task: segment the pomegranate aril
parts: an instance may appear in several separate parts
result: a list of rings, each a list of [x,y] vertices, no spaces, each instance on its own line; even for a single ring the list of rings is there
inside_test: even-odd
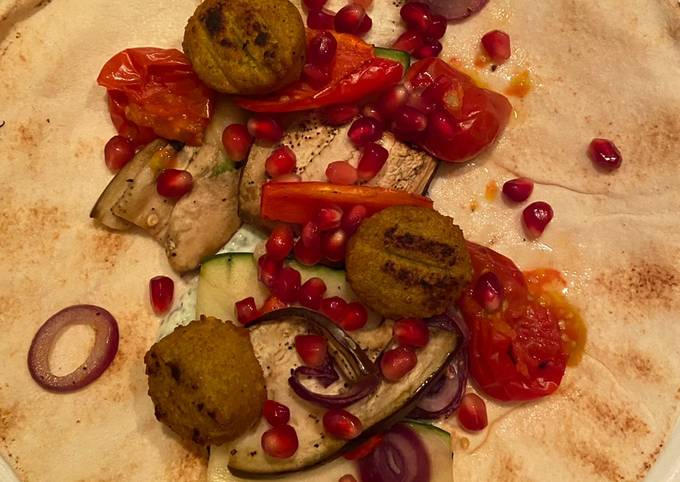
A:
[[[133,158],[135,154],[135,146],[130,140],[122,136],[118,135],[113,137],[105,144],[104,153],[105,163],[112,172],[117,172]]]
[[[320,10],[324,7],[327,2],[327,0],[303,0],[304,5],[311,11]]]
[[[263,315],[274,311],[288,307],[288,305],[276,297],[272,295],[267,299],[259,311],[259,315]]]
[[[405,346],[401,346],[387,351],[383,353],[380,359],[380,366],[383,377],[390,382],[395,382],[399,380],[414,368],[417,363],[417,354],[410,348]]]
[[[293,303],[297,302],[301,283],[301,276],[298,271],[291,267],[283,267],[276,278],[272,288],[271,287],[272,294],[285,303]]]
[[[502,305],[504,294],[503,287],[499,279],[495,273],[491,272],[486,272],[481,275],[476,282],[473,291],[473,295],[476,301],[488,312],[494,312],[500,309]]]
[[[402,133],[411,133],[422,132],[427,128],[428,122],[427,116],[423,113],[410,106],[402,106],[395,113],[393,121],[393,130]]]
[[[355,31],[355,35],[360,36],[362,36],[369,32],[372,28],[373,23],[371,17],[367,14],[366,14],[363,19],[356,32]]]
[[[534,184],[532,180],[527,178],[518,178],[507,181],[503,184],[502,191],[505,196],[510,200],[518,203],[527,200],[533,192]]]
[[[429,331],[427,326],[422,319],[412,318],[397,320],[393,326],[393,336],[396,342],[401,345],[421,348],[426,346],[429,341]]]
[[[425,33],[427,37],[438,40],[444,36],[447,29],[447,25],[448,21],[444,16],[438,15],[432,15],[431,22],[430,26]]]
[[[322,299],[320,306],[321,311],[332,320],[338,324],[344,317],[346,313],[347,307],[346,301],[341,298],[337,296]]]
[[[265,400],[263,407],[263,415],[264,417],[270,425],[275,427],[285,425],[290,421],[290,411],[288,407],[280,403],[273,400]]]
[[[360,419],[344,409],[330,409],[323,415],[323,426],[325,431],[333,437],[345,440],[350,440],[355,438],[360,435],[363,429]]]
[[[448,140],[452,140],[458,130],[457,123],[451,115],[443,109],[436,109],[429,115],[428,126],[428,131],[433,137]]]
[[[593,163],[602,168],[609,170],[613,170],[619,168],[622,162],[622,156],[619,150],[611,140],[599,138],[595,138],[590,143],[588,151],[589,156]]]
[[[412,54],[415,58],[420,59],[436,57],[440,54],[443,48],[442,44],[437,40],[432,39],[430,42],[425,42],[424,44],[413,51]]]
[[[300,238],[303,244],[308,247],[312,247],[319,246],[320,244],[321,235],[319,227],[314,221],[309,221],[303,225]]]
[[[357,169],[358,178],[362,181],[368,181],[374,178],[381,170],[389,156],[389,151],[377,143],[371,143],[365,146],[361,155]]]
[[[237,317],[237,321],[242,324],[246,325],[258,317],[258,312],[257,307],[255,301],[253,297],[248,297],[235,303],[235,310]]]
[[[323,366],[327,358],[328,346],[328,342],[323,336],[317,335],[297,335],[295,338],[295,347],[298,354],[301,359],[306,366],[317,368]]]
[[[343,213],[342,209],[338,207],[321,207],[317,215],[317,224],[322,231],[334,229],[340,226],[341,221]]]
[[[172,304],[174,293],[174,283],[172,279],[166,276],[155,276],[149,282],[149,292],[151,305],[155,314],[160,315],[165,314],[170,308]]]
[[[307,47],[307,61],[312,64],[318,67],[326,67],[331,64],[336,54],[337,48],[337,40],[329,31],[323,31],[314,36]]]
[[[383,123],[371,117],[361,117],[352,124],[348,131],[348,137],[355,146],[362,146],[368,143],[377,141],[381,139],[384,131]]]
[[[321,249],[323,257],[330,262],[339,262],[344,260],[347,246],[348,235],[340,228],[334,230],[324,231],[321,236]]]
[[[341,321],[338,323],[340,327],[347,331],[352,331],[360,329],[366,325],[368,318],[368,314],[366,309],[360,302],[354,302],[347,304],[345,314]]]
[[[299,441],[295,429],[289,425],[281,425],[272,428],[263,433],[261,440],[261,444],[262,448],[267,455],[276,458],[289,458],[293,456],[297,450]]]
[[[289,147],[284,145],[275,149],[267,158],[265,164],[265,170],[268,176],[272,178],[277,178],[282,175],[289,174],[296,168],[296,157],[294,151]]]
[[[259,115],[249,119],[247,126],[249,134],[258,140],[269,143],[276,143],[280,141],[283,136],[283,130],[277,121],[272,117],[264,115]]]
[[[402,33],[394,43],[391,48],[395,49],[405,51],[411,54],[417,49],[424,45],[424,38],[422,34],[418,32],[411,30],[407,30],[406,32]]]
[[[266,255],[262,255],[258,260],[258,280],[261,282],[271,290],[282,268],[282,262],[279,260],[275,260]]]
[[[526,230],[531,237],[536,238],[540,236],[554,217],[554,213],[552,208],[548,203],[541,201],[537,201],[527,206],[523,211],[522,217]]]
[[[409,90],[415,90],[422,91],[431,86],[435,82],[430,72],[424,71],[425,72],[420,72],[408,81]]]
[[[327,85],[331,79],[331,74],[329,68],[325,66],[318,66],[308,63],[303,66],[303,80],[309,84],[313,88],[319,89]]]
[[[156,180],[156,189],[159,195],[170,198],[177,199],[189,193],[193,187],[193,177],[188,171],[176,169],[164,169],[158,176]]]
[[[506,33],[498,30],[494,30],[485,34],[481,39],[481,43],[485,51],[489,57],[494,63],[499,64],[508,60],[511,55],[510,36]]]
[[[295,173],[288,173],[290,174],[286,174],[278,176],[277,177],[272,179],[271,182],[283,183],[288,182],[301,182],[301,176]]]
[[[368,211],[366,207],[362,205],[355,205],[344,212],[341,222],[341,227],[348,237],[352,236],[357,230],[363,221],[368,215]]]
[[[334,21],[334,27],[337,32],[348,33],[356,33],[360,27],[366,14],[365,9],[360,5],[353,3],[342,8],[336,13]]]
[[[462,427],[468,431],[479,431],[485,428],[488,424],[486,405],[483,399],[476,394],[472,393],[468,393],[463,398],[457,413],[458,419]]]
[[[227,126],[222,133],[222,142],[228,158],[233,161],[242,161],[246,158],[251,147],[253,139],[245,125],[236,123]]]
[[[366,104],[362,109],[362,115],[365,117],[374,119],[382,124],[383,120],[382,116],[374,104]]]
[[[316,310],[320,308],[322,299],[327,289],[325,282],[321,279],[317,277],[312,277],[305,282],[301,287],[299,293],[299,303],[304,307]]]
[[[290,226],[285,224],[281,224],[276,226],[272,231],[266,243],[266,250],[268,257],[274,260],[283,260],[288,256],[293,248],[294,240],[293,232]]]
[[[328,165],[325,172],[327,178],[330,183],[340,185],[352,185],[356,183],[358,178],[356,168],[346,161],[335,161]]]
[[[335,15],[330,11],[326,9],[319,10],[310,10],[307,17],[307,27],[311,29],[318,30],[330,30],[334,28],[334,19]]]
[[[400,15],[410,30],[411,29],[420,32],[427,32],[432,23],[432,16],[430,8],[427,4],[418,2],[408,2],[400,9]]]
[[[381,97],[377,105],[377,109],[384,118],[390,118],[397,112],[400,107],[404,105],[408,97],[408,92],[403,85],[396,85],[385,92]]]
[[[301,239],[296,242],[294,249],[294,254],[297,261],[304,265],[308,266],[312,266],[320,262],[322,258],[321,246],[319,240],[319,244],[315,245],[306,246]]]
[[[322,110],[322,114],[327,125],[334,126],[339,126],[347,124],[355,118],[359,113],[359,107],[355,105],[343,104],[330,106]]]

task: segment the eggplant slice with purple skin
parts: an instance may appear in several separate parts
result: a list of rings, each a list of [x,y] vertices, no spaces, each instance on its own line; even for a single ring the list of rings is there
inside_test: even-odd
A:
[[[369,438],[385,431],[408,415],[415,407],[431,385],[449,365],[456,353],[459,340],[459,332],[435,327],[431,331],[429,344],[418,352],[418,365],[398,382],[390,383],[382,379],[376,366],[351,336],[322,314],[302,308],[285,308],[263,316],[250,325],[251,340],[265,375],[268,397],[288,406],[291,411],[291,424],[297,431],[299,447],[295,455],[288,459],[274,459],[265,455],[261,449],[260,440],[262,433],[270,427],[263,418],[248,432],[227,447],[230,453],[229,470],[236,476],[250,478],[271,478],[314,467],[326,463],[347,452],[356,448]],[[316,380],[298,380],[312,395],[306,400],[299,397],[291,386],[291,373],[300,363],[294,348],[294,336],[311,332],[322,333],[329,340],[329,352],[335,361],[335,367],[344,376],[325,390]],[[364,395],[346,406],[346,410],[358,417],[362,422],[364,430],[359,437],[349,442],[337,439],[325,434],[321,420],[326,409],[322,404],[330,396],[342,396],[355,390]]]

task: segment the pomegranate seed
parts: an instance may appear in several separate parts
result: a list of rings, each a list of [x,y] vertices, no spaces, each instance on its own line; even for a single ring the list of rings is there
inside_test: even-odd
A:
[[[306,366],[317,368],[323,366],[327,357],[328,344],[325,337],[317,335],[297,335],[295,338],[295,347],[298,354],[301,359]]]
[[[335,29],[337,32],[348,33],[356,33],[363,21],[366,14],[365,9],[360,5],[352,3],[340,9],[335,16],[334,23]]]
[[[457,131],[457,124],[454,118],[444,109],[436,109],[429,115],[428,126],[429,131],[433,137],[448,140],[453,139]]]
[[[320,262],[322,258],[321,246],[319,240],[319,244],[315,245],[307,246],[303,243],[302,239],[299,239],[295,245],[294,250],[294,254],[297,261],[304,265],[308,266],[312,266]]]
[[[348,235],[340,228],[334,230],[324,231],[321,236],[321,250],[325,259],[332,262],[339,262],[344,260],[347,246]]]
[[[405,51],[411,54],[416,50],[423,46],[424,42],[423,34],[412,30],[407,30],[406,32],[402,33],[394,43],[391,48],[395,49]]]
[[[324,298],[321,302],[320,308],[322,312],[332,320],[338,324],[344,317],[347,309],[347,305],[346,301],[341,298],[337,296],[332,296],[334,297]]]
[[[366,14],[363,19],[356,32],[355,31],[355,35],[360,36],[362,36],[369,32],[372,28],[373,24],[371,17],[367,14]]]
[[[433,41],[427,42],[418,48],[414,50],[412,54],[415,58],[420,59],[436,57],[440,54],[443,48],[442,44],[437,40],[431,40]]]
[[[235,303],[235,309],[237,317],[238,322],[244,325],[246,325],[258,317],[257,307],[255,301],[253,297],[248,297]]]
[[[339,478],[338,482],[357,482],[357,480],[353,475],[349,474],[346,474]]]
[[[320,30],[330,30],[334,28],[334,21],[335,15],[330,11],[326,9],[322,9],[320,10],[310,10],[308,14],[307,21],[307,27],[311,29]]]
[[[488,424],[486,405],[483,399],[476,394],[472,393],[469,393],[464,396],[458,409],[458,419],[461,425],[465,430],[472,431],[479,431],[485,428]]]
[[[222,142],[228,158],[233,161],[242,161],[246,158],[251,147],[253,140],[252,136],[250,135],[246,126],[242,124],[231,124],[226,127],[222,134]]]
[[[273,400],[265,400],[263,407],[263,415],[269,424],[275,427],[285,425],[290,421],[290,411],[288,407],[280,403]]]
[[[299,303],[304,307],[316,310],[320,308],[322,299],[327,289],[326,285],[323,280],[317,277],[313,277],[309,279],[301,286],[299,294]]]
[[[290,182],[301,182],[301,178],[302,177],[297,174],[293,173],[288,173],[290,174],[285,174],[277,177],[271,180],[271,182],[283,183]]]
[[[596,138],[591,141],[589,146],[588,153],[592,161],[598,166],[605,169],[612,170],[619,168],[622,162],[622,156],[620,152],[613,142],[607,139]]]
[[[410,84],[410,89],[420,90],[421,91],[427,88],[433,84],[434,80],[429,72],[425,71],[424,72],[420,72],[407,83]]]
[[[375,105],[371,104],[367,104],[363,107],[362,111],[362,115],[365,117],[371,118],[381,123],[383,123],[382,115],[379,112],[375,106]]]
[[[350,440],[355,438],[360,435],[363,429],[361,422],[356,416],[343,409],[330,409],[323,415],[323,425],[326,432],[333,437],[345,440]]]
[[[177,199],[185,195],[191,191],[193,186],[193,177],[188,171],[176,169],[165,169],[161,171],[156,180],[156,190],[160,196]]]
[[[105,165],[113,172],[117,172],[133,158],[135,154],[135,147],[133,143],[125,137],[118,135],[112,137],[105,145],[104,151]]]
[[[266,250],[268,257],[274,260],[283,260],[288,256],[293,248],[294,238],[293,232],[290,226],[285,224],[280,224],[273,229],[266,243]]]
[[[266,255],[262,255],[258,260],[258,280],[270,289],[274,286],[276,278],[277,278],[282,268],[282,262],[279,260],[275,260]]]
[[[323,231],[327,230],[334,229],[340,226],[341,221],[343,213],[342,209],[338,207],[324,207],[319,210],[317,217],[317,222],[319,229]]]
[[[553,218],[554,214],[552,207],[548,203],[541,201],[537,201],[527,206],[523,212],[523,219],[525,227],[530,236],[536,238],[540,236]]]
[[[352,331],[360,329],[366,325],[368,318],[368,314],[366,309],[360,302],[353,302],[348,304],[347,303],[345,316],[342,319],[338,324],[346,331]]]
[[[447,25],[448,21],[444,16],[438,15],[433,15],[432,17],[430,26],[425,33],[426,36],[433,39],[440,39],[444,36],[447,29]]]
[[[427,116],[423,113],[409,106],[402,106],[395,112],[393,123],[393,130],[394,130],[400,133],[409,133],[422,132],[427,128],[428,122]]]
[[[364,147],[357,169],[358,178],[363,181],[368,181],[375,177],[381,170],[389,156],[389,152],[385,148],[378,144],[374,143],[370,143]]]
[[[409,318],[396,321],[393,326],[393,334],[395,341],[401,345],[421,348],[426,346],[429,341],[429,330],[423,319]]]
[[[276,458],[288,458],[294,455],[298,447],[298,439],[295,429],[289,425],[282,425],[271,428],[262,434],[261,441],[262,448],[267,455]]]
[[[150,300],[154,313],[158,315],[165,314],[170,308],[172,304],[174,293],[174,283],[172,279],[166,276],[155,276],[149,282],[149,288]]]
[[[387,351],[382,354],[380,361],[380,366],[383,376],[387,381],[394,382],[398,381],[415,367],[417,363],[417,354],[410,348],[405,346],[401,346]]]
[[[328,165],[325,172],[327,178],[330,183],[340,185],[351,185],[355,184],[358,178],[356,168],[346,161],[335,161]]]
[[[432,17],[430,7],[424,3],[416,2],[408,2],[401,8],[400,13],[401,17],[409,28],[410,29],[423,33],[428,31],[432,23]]]
[[[368,215],[368,211],[366,207],[362,205],[356,205],[344,212],[341,222],[341,226],[349,238],[358,230],[359,226]]]
[[[275,296],[270,296],[265,302],[262,307],[259,311],[259,315],[263,315],[274,311],[288,307],[288,305],[280,300]]]
[[[289,174],[296,168],[296,156],[290,147],[283,145],[274,150],[267,159],[265,163],[265,169],[267,174],[272,178],[277,178],[282,175]]]
[[[510,200],[518,203],[527,200],[533,192],[534,184],[532,180],[524,177],[510,180],[504,183],[502,189],[503,194]]]
[[[303,225],[300,238],[304,245],[310,247],[318,246],[320,243],[320,231],[319,227],[314,221],[309,221]]]
[[[331,74],[329,68],[324,66],[321,67],[308,63],[303,66],[303,80],[309,84],[312,87],[316,89],[320,89],[328,84],[331,79]]]
[[[273,295],[285,303],[294,303],[298,300],[298,296],[301,283],[301,276],[299,272],[291,267],[284,267],[279,273],[271,290]]]
[[[504,292],[502,284],[496,274],[492,272],[486,272],[481,275],[475,284],[473,291],[473,295],[477,302],[488,312],[494,312],[500,309],[502,305]]]
[[[507,33],[498,30],[494,30],[485,34],[481,39],[481,43],[485,51],[489,57],[494,63],[501,64],[510,58],[511,54],[510,38]]]
[[[381,139],[383,134],[384,128],[381,122],[373,118],[367,117],[362,117],[353,122],[348,132],[348,136],[353,144],[356,146],[362,146],[368,143],[377,141]]]
[[[356,105],[342,104],[326,107],[322,112],[326,124],[332,126],[339,126],[347,124],[359,114],[359,109]]]
[[[304,5],[310,10],[313,11],[320,10],[324,7],[327,2],[327,0],[303,0]]]
[[[312,64],[319,67],[326,67],[331,64],[336,54],[337,48],[337,40],[332,34],[327,31],[323,31],[312,38],[307,48],[307,60]]]
[[[259,115],[249,119],[247,126],[248,131],[255,139],[270,143],[275,143],[280,141],[283,136],[283,131],[281,127],[275,119],[269,116],[263,115]]]
[[[396,85],[384,93],[380,99],[377,108],[381,115],[385,118],[391,118],[406,101],[408,97],[408,92],[403,85]]]

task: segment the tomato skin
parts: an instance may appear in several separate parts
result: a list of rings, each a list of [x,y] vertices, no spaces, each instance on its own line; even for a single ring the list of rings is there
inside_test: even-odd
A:
[[[447,95],[444,96],[443,108],[450,114],[454,122],[452,126],[452,135],[448,138],[429,128],[424,138],[412,139],[435,157],[450,162],[464,162],[477,156],[491,146],[501,134],[508,122],[513,108],[507,98],[496,92],[477,86],[471,78],[438,58],[429,58],[420,61],[411,66],[406,76],[407,82],[424,73],[435,79],[443,75],[453,82],[448,93],[450,101],[446,102]]]
[[[143,48],[132,48],[121,51],[106,62],[96,81],[107,89],[109,111],[113,122],[119,134],[128,138],[137,145],[149,142],[156,137],[162,137],[183,142],[192,145],[200,145],[210,117],[214,93],[200,81],[183,52],[175,49]]]
[[[487,313],[476,301],[470,287],[459,300],[459,307],[471,332],[470,349],[470,373],[483,391],[488,395],[501,401],[523,401],[536,399],[553,393],[559,386],[565,371],[569,355],[565,349],[559,324],[549,306],[543,306],[531,297],[523,274],[509,259],[488,248],[467,242],[475,274],[472,285],[483,272],[492,271],[498,276],[503,285],[506,302],[498,313]]]

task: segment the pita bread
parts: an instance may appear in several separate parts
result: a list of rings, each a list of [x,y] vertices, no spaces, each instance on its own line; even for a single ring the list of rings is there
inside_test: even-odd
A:
[[[441,166],[430,190],[438,210],[455,218],[470,239],[492,246],[524,267],[551,266],[565,271],[571,299],[581,309],[590,331],[584,362],[569,371],[558,393],[541,402],[507,406],[489,403],[491,427],[478,436],[462,435],[453,421],[456,480],[503,481],[576,480],[642,480],[663,449],[680,411],[680,323],[680,248],[679,231],[680,138],[680,9],[674,0],[651,0],[643,4],[629,0],[575,1],[492,0],[482,12],[463,23],[450,26],[443,56],[472,71],[480,35],[497,27],[510,33],[514,56],[495,72],[478,72],[476,77],[501,91],[515,73],[528,69],[535,87],[525,99],[511,99],[517,113],[496,148],[471,164]],[[204,480],[206,459],[186,449],[154,419],[144,374],[142,355],[155,339],[158,321],[147,306],[147,279],[161,273],[173,275],[163,252],[152,239],[141,234],[115,234],[93,224],[87,213],[111,177],[102,161],[102,147],[113,132],[106,111],[103,90],[94,83],[101,66],[112,54],[131,46],[179,47],[185,23],[198,2],[131,1],[127,2],[61,0],[47,1],[10,0],[0,3],[0,142],[0,245],[3,249],[0,284],[0,351],[4,364],[0,385],[0,451],[22,480]],[[35,330],[54,312],[74,303],[95,303],[107,308],[118,318],[121,334],[119,355],[103,377],[82,391],[64,396],[45,392],[30,379],[25,358]],[[484,198],[486,185],[520,175],[532,177],[537,183],[532,199],[549,201],[557,213],[553,222],[538,242],[525,241],[519,220],[520,208]],[[595,136],[614,138],[625,158],[621,169],[608,175],[595,170],[583,151]],[[372,41],[385,44],[396,37],[399,13],[390,1],[374,0]],[[89,333],[73,329],[64,335],[53,358],[56,370],[64,372],[78,364]],[[461,449],[462,437],[470,439],[469,449]],[[181,293],[185,282],[176,278],[176,290]]]

